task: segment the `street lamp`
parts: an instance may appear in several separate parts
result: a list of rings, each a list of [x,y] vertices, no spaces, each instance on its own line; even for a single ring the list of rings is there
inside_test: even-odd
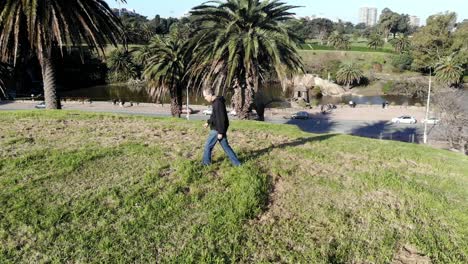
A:
[[[427,101],[426,106],[426,112],[424,126],[424,133],[423,140],[424,144],[427,144],[427,128],[429,111],[430,97],[431,93],[432,77],[432,69],[430,68],[429,84]]]

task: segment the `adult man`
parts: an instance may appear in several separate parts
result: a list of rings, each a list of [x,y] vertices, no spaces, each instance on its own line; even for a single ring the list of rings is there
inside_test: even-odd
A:
[[[206,101],[212,103],[212,113],[209,120],[204,124],[206,129],[209,125],[211,129],[208,138],[206,142],[203,157],[203,165],[210,165],[211,161],[212,151],[217,142],[219,141],[223,149],[235,167],[241,165],[236,155],[230,146],[228,142],[226,134],[229,126],[229,121],[226,109],[224,97],[220,96],[218,97],[208,91],[204,91],[203,95]]]

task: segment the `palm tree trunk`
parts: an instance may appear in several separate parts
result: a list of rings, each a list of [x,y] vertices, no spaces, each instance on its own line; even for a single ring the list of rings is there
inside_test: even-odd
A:
[[[232,102],[235,110],[239,119],[247,119],[248,117],[248,111],[244,111],[245,99],[245,90],[242,86],[238,84],[237,80],[236,80],[233,89],[234,87],[234,94],[232,98]]]
[[[249,118],[249,111],[251,107],[252,106],[253,106],[255,94],[253,85],[251,84],[249,80],[246,80],[245,86],[243,86],[239,85],[237,81],[234,87],[234,93],[233,100],[235,108],[236,111],[239,119],[245,120]]]
[[[44,89],[45,104],[47,109],[61,109],[61,105],[59,97],[57,93],[57,84],[55,74],[56,76],[55,68],[52,59],[48,56],[44,54],[42,61],[42,70]]]
[[[181,114],[181,109],[179,105],[178,98],[176,97],[171,97],[171,114],[173,117],[177,117],[180,118]]]
[[[180,118],[181,116],[182,102],[182,92],[178,85],[174,84],[175,83],[174,76],[171,79],[171,83],[172,87],[170,88],[171,106],[171,116],[176,117]]]

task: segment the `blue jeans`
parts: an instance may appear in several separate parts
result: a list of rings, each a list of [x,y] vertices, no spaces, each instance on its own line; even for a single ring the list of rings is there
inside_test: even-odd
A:
[[[234,166],[240,166],[241,164],[236,155],[230,146],[227,139],[226,135],[220,140],[217,139],[218,133],[216,130],[211,130],[205,145],[203,157],[203,164],[206,165],[210,165],[211,161],[212,151],[218,141],[219,141],[223,149],[231,161]]]

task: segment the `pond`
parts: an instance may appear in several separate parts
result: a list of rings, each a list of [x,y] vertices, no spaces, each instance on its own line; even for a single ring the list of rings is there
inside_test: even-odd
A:
[[[103,101],[122,100],[128,102],[136,102],[149,103],[154,102],[150,97],[144,88],[138,88],[129,86],[125,85],[105,85],[67,91],[60,94],[64,98],[86,98],[95,101]],[[418,98],[412,98],[404,96],[385,95],[379,96],[368,96],[346,95],[341,97],[334,97],[326,96],[319,98],[315,98],[312,100],[317,100],[319,104],[326,104],[330,103],[335,104],[347,104],[350,100],[354,101],[358,104],[368,104],[379,105],[386,101],[391,104],[400,105],[407,105],[424,104],[424,99]],[[290,91],[284,92],[283,91],[280,85],[270,85],[271,89],[264,89],[263,93],[266,100],[286,101],[286,98],[290,98],[292,93]],[[193,94],[189,96],[190,104],[205,104],[203,96]],[[161,100],[164,103],[169,103],[169,97],[167,96]],[[229,100],[229,96],[227,96],[228,102]]]

